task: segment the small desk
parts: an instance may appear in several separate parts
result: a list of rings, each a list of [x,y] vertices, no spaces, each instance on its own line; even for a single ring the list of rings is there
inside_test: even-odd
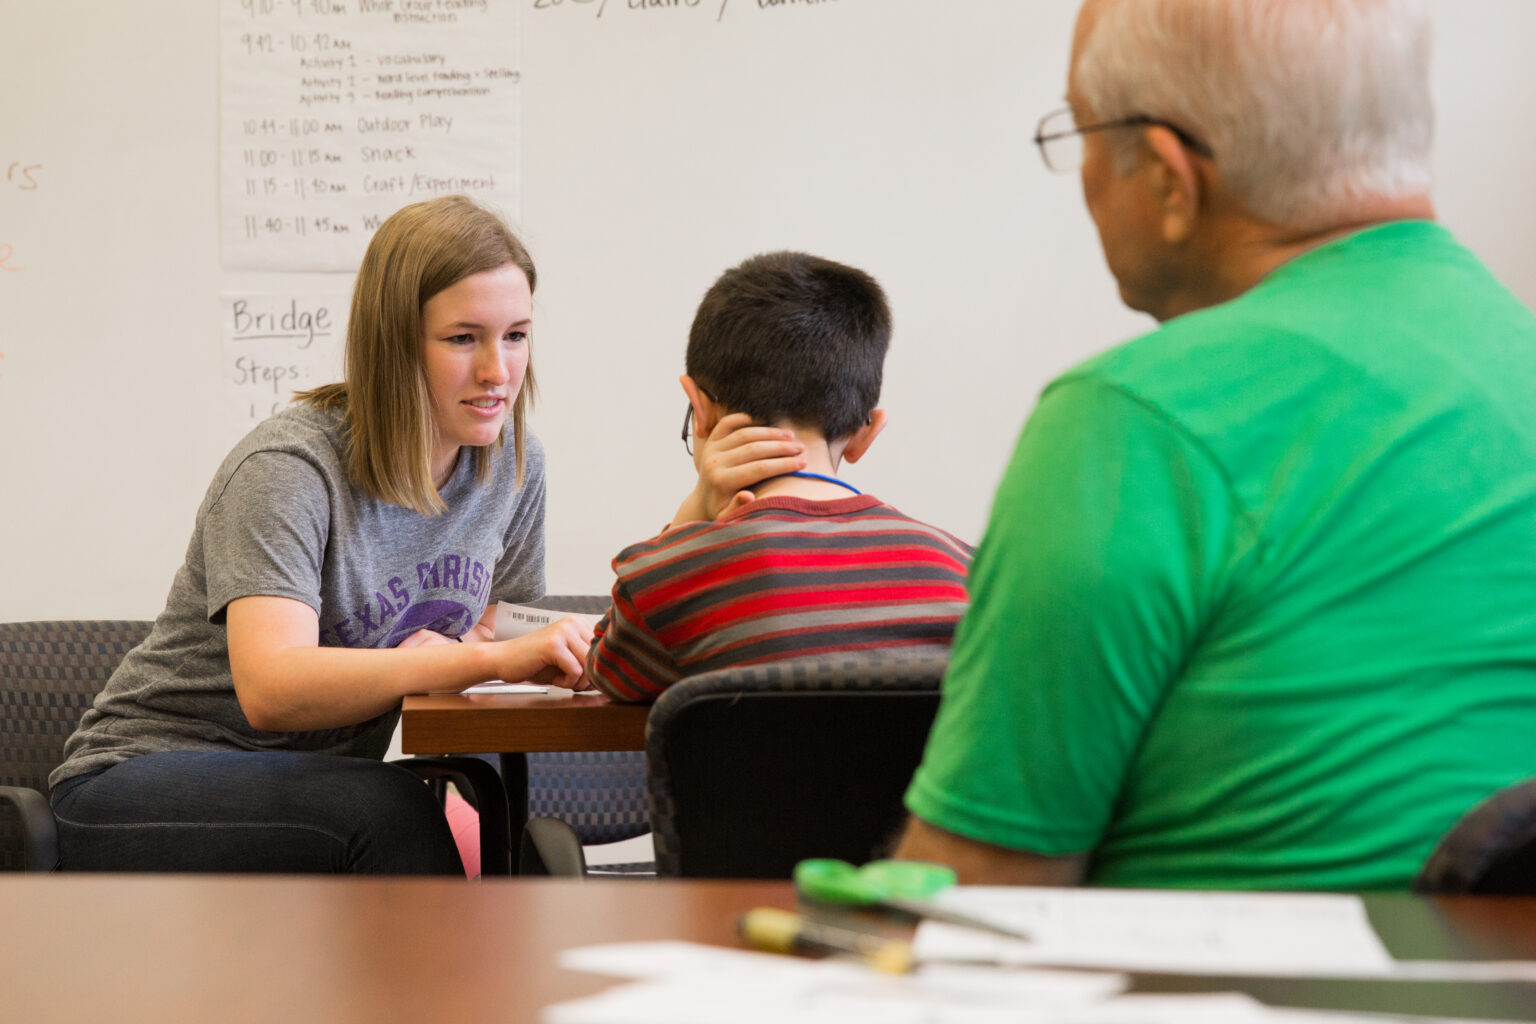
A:
[[[597,692],[562,695],[504,694],[442,694],[407,696],[402,703],[401,748],[407,754],[498,753],[501,757],[502,775],[506,785],[514,844],[527,815],[528,774],[526,753],[537,752],[639,751],[645,748],[645,726],[650,706],[615,703]]]
[[[402,751],[411,754],[564,752],[575,751],[643,751],[649,705],[618,704],[595,692],[567,695],[503,694],[444,694],[409,696],[403,700],[401,726]]]
[[[677,938],[735,947],[734,919],[753,906],[794,906],[789,882],[506,879],[472,885],[461,880],[92,875],[0,876],[5,923],[0,936],[0,1014],[18,1021],[286,1021],[535,1021],[542,1007],[607,988],[614,980],[563,971],[555,965],[560,950],[603,942]],[[1536,985],[1283,979],[1229,979],[1135,976],[1138,990],[1246,991],[1274,1004],[1513,1020],[1530,1019]],[[1398,956],[1536,960],[1536,900],[1420,899],[1403,895],[1371,895],[1364,900],[1383,942]]]

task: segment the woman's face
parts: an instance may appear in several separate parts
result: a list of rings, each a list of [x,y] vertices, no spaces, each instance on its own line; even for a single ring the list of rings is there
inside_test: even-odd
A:
[[[497,440],[522,383],[529,357],[528,336],[531,326],[531,293],[525,273],[512,263],[466,277],[428,299],[422,308],[423,362],[437,434],[432,460],[434,485],[441,487],[451,475],[461,445],[484,446]]]

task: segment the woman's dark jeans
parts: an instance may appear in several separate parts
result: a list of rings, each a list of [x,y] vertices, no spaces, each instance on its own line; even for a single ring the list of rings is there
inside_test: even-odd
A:
[[[66,780],[52,792],[63,870],[259,873],[462,874],[462,863],[442,811],[428,787],[406,769],[377,760],[298,752],[176,751],[137,756],[93,775]]]

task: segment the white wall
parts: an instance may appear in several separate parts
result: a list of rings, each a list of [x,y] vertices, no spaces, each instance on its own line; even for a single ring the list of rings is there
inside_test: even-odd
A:
[[[766,9],[735,0],[722,20],[689,8],[632,11],[624,0],[538,9],[522,6],[523,231],[540,266],[534,350],[543,394],[533,420],[550,457],[549,581],[552,592],[606,591],[612,552],[664,524],[692,480],[677,434],[683,401],[675,381],[694,304],[719,270],[758,250],[793,246],[865,267],[887,286],[898,322],[884,390],[892,426],[849,478],[911,513],[977,538],[999,472],[1040,387],[1058,370],[1148,324],[1119,307],[1073,179],[1047,175],[1029,142],[1037,117],[1060,102],[1074,0],[847,0]],[[151,617],[159,610],[209,476],[224,453],[218,294],[226,288],[347,286],[348,276],[228,274],[218,266],[218,7],[207,0],[0,0],[0,251],[19,272],[0,271],[0,528],[7,586],[0,592],[0,620],[58,617]],[[1526,0],[1440,0],[1437,75],[1441,215],[1527,303],[1536,304],[1536,196],[1530,185],[1536,165],[1536,70],[1529,58],[1536,8]],[[3,181],[13,161],[40,166],[31,191]]]

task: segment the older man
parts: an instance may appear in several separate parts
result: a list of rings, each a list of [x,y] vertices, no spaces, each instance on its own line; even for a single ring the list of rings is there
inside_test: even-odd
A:
[[[954,863],[965,881],[1256,888],[1405,888],[1438,837],[1476,801],[1536,770],[1536,319],[1431,217],[1428,33],[1424,15],[1401,0],[1088,0],[1079,15],[1069,79],[1069,110],[1043,121],[1038,142],[1054,170],[1080,169],[1085,198],[1124,302],[1163,321],[1161,328],[1073,369],[1046,389],[1008,466],[972,575],[972,606],[960,629],[940,712],[906,802],[913,816],[899,854]]]

